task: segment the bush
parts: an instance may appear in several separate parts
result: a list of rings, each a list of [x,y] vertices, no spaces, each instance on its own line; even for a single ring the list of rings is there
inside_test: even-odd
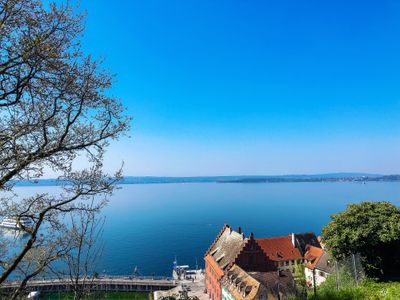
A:
[[[329,276],[327,281],[317,288],[317,299],[320,300],[396,300],[400,299],[400,282],[377,282],[370,279],[362,281],[358,287],[349,284],[337,290],[334,276]],[[307,299],[315,299],[312,289],[309,291]],[[300,297],[288,298],[294,300],[300,300],[305,299]]]

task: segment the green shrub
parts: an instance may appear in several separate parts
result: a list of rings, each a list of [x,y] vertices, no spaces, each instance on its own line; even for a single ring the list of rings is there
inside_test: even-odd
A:
[[[400,300],[400,282],[379,282],[369,279],[362,282],[357,286],[350,284],[343,286],[337,291],[335,277],[333,276],[329,276],[327,281],[317,288],[317,300]],[[308,299],[315,299],[312,288],[308,293]],[[301,300],[304,298],[288,298],[288,300]]]

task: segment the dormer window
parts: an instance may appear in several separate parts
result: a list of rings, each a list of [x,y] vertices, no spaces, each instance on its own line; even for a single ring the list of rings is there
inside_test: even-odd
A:
[[[216,259],[217,264],[218,263],[224,258],[224,254],[221,255],[221,256]]]
[[[249,293],[250,295],[250,293],[252,289],[252,287],[250,286],[246,286],[245,290],[244,291],[244,297],[246,297]]]
[[[244,282],[240,282],[238,286],[239,293],[240,292],[244,291],[242,292],[244,292],[245,284]]]
[[[210,254],[212,257],[219,249],[219,247],[217,247],[217,248],[213,250]]]
[[[225,269],[229,264],[229,262],[225,262],[221,267],[224,271]]]
[[[235,281],[234,281],[236,288],[239,288],[240,287],[241,279],[239,276],[238,279],[237,277]]]

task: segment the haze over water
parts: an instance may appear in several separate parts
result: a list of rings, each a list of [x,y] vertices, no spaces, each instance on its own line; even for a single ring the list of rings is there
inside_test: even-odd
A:
[[[195,183],[175,184],[144,184],[122,185],[103,212],[106,218],[103,238],[105,245],[104,254],[99,263],[98,273],[115,274],[132,274],[134,266],[138,267],[141,275],[171,275],[172,262],[176,254],[179,264],[188,264],[193,268],[197,259],[200,267],[203,267],[203,255],[225,222],[235,228],[241,226],[246,236],[252,232],[258,237],[266,237],[276,235],[285,235],[291,232],[313,231],[319,235],[322,227],[329,221],[329,215],[344,209],[347,204],[367,200],[386,200],[400,206],[400,182],[370,182],[366,184],[345,182],[347,183],[294,183],[248,184]],[[15,190],[21,196],[31,193],[36,189],[53,193],[57,191],[57,187],[19,187]]]

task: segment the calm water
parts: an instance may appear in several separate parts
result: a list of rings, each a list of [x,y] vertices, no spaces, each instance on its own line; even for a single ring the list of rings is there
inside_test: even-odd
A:
[[[173,260],[176,255],[179,263],[194,266],[197,257],[200,266],[203,265],[203,254],[225,222],[236,228],[240,225],[247,236],[251,231],[258,237],[265,237],[275,235],[285,235],[291,232],[313,231],[319,234],[322,228],[329,220],[330,214],[344,209],[348,203],[366,200],[388,200],[400,206],[400,183],[285,183],[263,184],[239,184],[193,183],[191,184],[162,184],[124,185],[114,195],[104,213],[106,220],[103,239],[105,243],[104,256],[100,262],[99,273],[105,270],[107,274],[131,274],[135,265],[143,275],[170,275]],[[21,187],[17,189],[21,195],[32,191],[33,187]],[[40,187],[41,191],[46,188],[51,192],[55,191],[56,187]]]

